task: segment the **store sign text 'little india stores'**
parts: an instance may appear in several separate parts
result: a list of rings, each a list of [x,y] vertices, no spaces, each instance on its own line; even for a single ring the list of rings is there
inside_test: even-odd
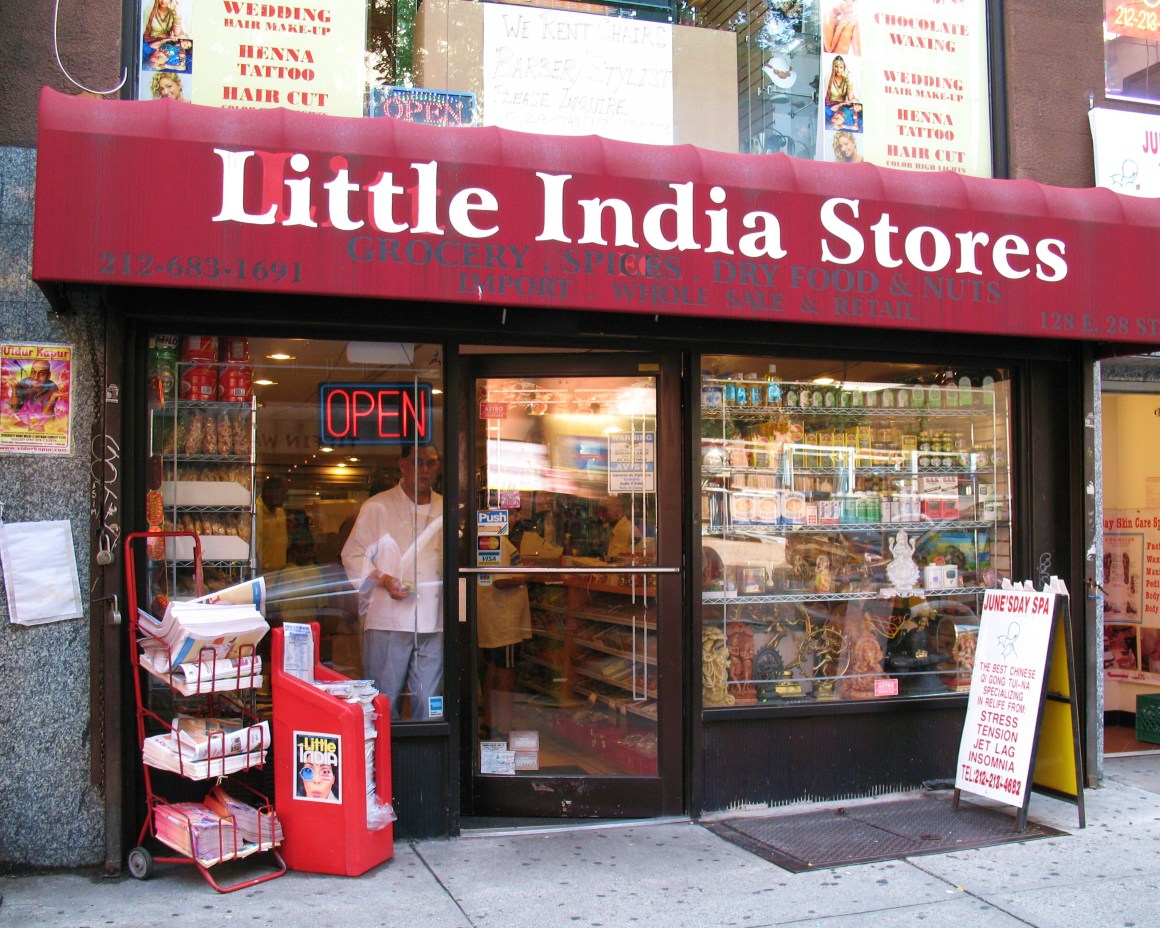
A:
[[[334,123],[329,133],[316,116],[282,110],[256,110],[241,120],[228,111],[198,107],[182,114],[144,102],[92,102],[46,89],[41,95],[32,274],[56,303],[71,299],[59,284],[242,292],[486,306],[521,311],[586,311],[768,323],[875,327],[889,330],[1160,344],[1160,270],[1134,257],[1160,246],[1160,210],[1149,201],[1104,190],[1047,187],[1034,182],[891,170],[869,162],[847,165],[706,150],[685,145],[645,146],[588,136],[568,139],[492,128],[443,130],[387,119]],[[154,165],[160,140],[191,207],[172,235],[158,237],[141,223],[141,172]],[[98,182],[77,184],[78,164]],[[101,223],[77,223],[77,215],[102,216]]]
[[[363,233],[351,238],[348,253],[354,261],[372,261],[385,244],[370,235],[444,235],[440,212],[458,237],[483,241],[500,237],[500,197],[484,187],[444,190],[436,161],[415,162],[398,182],[393,172],[381,172],[366,186],[350,179],[348,167],[339,167],[319,184],[326,196],[315,191],[310,158],[301,152],[272,154],[214,148],[222,163],[222,204],[212,222],[315,227]],[[668,183],[669,197],[648,207],[642,216],[627,202],[614,197],[569,201],[567,187],[573,175],[536,172],[541,222],[534,241],[550,244],[646,248],[658,253],[698,252],[765,261],[789,258],[787,233],[774,211],[748,210],[737,220],[732,216],[725,187],[711,186],[704,194],[710,205],[695,204],[699,192],[694,183]],[[1049,284],[1067,277],[1066,246],[1059,238],[1029,240],[1011,232],[994,236],[974,229],[948,233],[930,224],[901,229],[884,210],[876,217],[864,216],[860,200],[833,196],[821,203],[818,219],[825,233],[819,238],[817,261],[838,266],[870,260],[883,270],[903,269],[1014,281],[1031,276]],[[248,188],[247,161],[257,157],[264,171],[281,172],[286,193],[274,200],[275,185],[267,175]],[[520,248],[512,248],[502,263],[523,271]],[[267,199],[258,211],[246,210],[257,192]],[[656,277],[671,265],[654,262]],[[386,246],[396,253],[401,242],[387,239]],[[316,197],[326,204],[320,215]]]

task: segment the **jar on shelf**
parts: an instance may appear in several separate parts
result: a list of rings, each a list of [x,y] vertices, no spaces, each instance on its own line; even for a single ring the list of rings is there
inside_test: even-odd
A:
[[[703,384],[701,390],[701,402],[703,408],[713,410],[719,409],[723,405],[724,399],[723,391],[721,384],[706,382],[707,375],[703,372],[702,376]]]

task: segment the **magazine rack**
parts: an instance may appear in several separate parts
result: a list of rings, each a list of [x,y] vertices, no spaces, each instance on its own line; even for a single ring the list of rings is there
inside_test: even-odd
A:
[[[216,651],[206,646],[190,656],[180,658],[147,619],[143,620],[137,600],[142,584],[135,567],[134,544],[163,545],[168,538],[191,539],[197,596],[204,595],[200,538],[194,533],[175,530],[129,533],[124,544],[130,643],[139,748],[142,752],[147,812],[136,846],[128,853],[128,871],[139,880],[151,876],[154,863],[186,863],[195,865],[213,888],[224,894],[276,878],[286,872],[286,864],[278,850],[277,820],[267,797],[240,781],[230,781],[230,790],[245,796],[244,804],[214,788],[211,792],[230,800],[229,808],[246,810],[246,816],[210,813],[199,803],[170,801],[155,788],[154,776],[175,778],[174,789],[187,794],[180,781],[203,780],[221,785],[225,776],[262,766],[271,742],[268,726],[243,704],[242,693],[261,685],[260,667],[251,644],[242,645],[234,659],[219,658]],[[151,678],[161,681],[176,695],[196,697],[196,717],[204,722],[199,755],[184,742],[173,722],[148,707],[143,682]],[[210,873],[211,866],[261,853],[269,853],[275,862],[274,871],[223,886]],[[209,720],[227,717],[243,720],[243,728],[231,731],[213,730]],[[144,845],[148,836],[181,856],[156,856]],[[154,748],[159,734],[177,751],[161,751],[161,761],[145,752]],[[191,678],[181,672],[180,660],[196,670]]]
[[[285,630],[277,627],[272,632],[270,675],[273,698],[276,807],[285,832],[284,855],[289,869],[343,876],[357,876],[393,857],[393,822],[372,831],[368,826],[368,764],[373,750],[373,788],[380,802],[391,801],[390,710],[388,697],[380,694],[374,697],[374,738],[368,741],[364,709],[360,706],[338,698],[284,671]],[[336,762],[335,786],[325,799],[307,797],[300,781],[299,747],[330,746]],[[326,683],[341,683],[349,679],[321,663],[319,625],[313,624],[312,679]]]

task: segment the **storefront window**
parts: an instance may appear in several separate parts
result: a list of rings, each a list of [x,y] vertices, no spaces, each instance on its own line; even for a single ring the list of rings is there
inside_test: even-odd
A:
[[[870,163],[909,170],[950,170],[976,176],[991,175],[987,57],[986,2],[977,0],[951,5],[923,0],[769,0],[737,11],[741,151],[788,154],[822,161]]]
[[[375,679],[401,721],[438,715],[442,693],[442,350],[435,345],[157,334],[148,339],[149,450],[145,529],[187,532],[200,537],[205,593],[260,576],[265,582],[269,623],[318,622],[322,660],[349,677]],[[146,602],[160,615],[169,601],[197,595],[192,537],[150,544]]]
[[[702,359],[700,491],[701,495],[703,704],[706,709],[914,697],[969,690],[982,593],[1010,576],[1009,380],[1006,371],[798,359],[714,356]]]
[[[909,170],[950,170],[978,176],[991,175],[986,0],[734,0],[719,4],[660,1],[506,3],[457,0],[334,0],[315,6],[196,0],[143,0],[140,15],[142,41],[137,97],[184,100],[217,107],[261,109],[276,107],[334,115],[384,117],[449,126],[489,126],[556,135],[588,135],[655,144],[695,143],[705,148],[843,162],[864,161]]]
[[[1160,102],[1160,4],[1152,0],[1138,0],[1134,2],[1107,0],[1105,7],[1104,36],[1106,82],[1105,93],[1107,97],[1150,103]]]

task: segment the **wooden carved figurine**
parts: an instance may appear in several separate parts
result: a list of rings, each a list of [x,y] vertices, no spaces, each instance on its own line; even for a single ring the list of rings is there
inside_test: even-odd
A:
[[[869,627],[864,627],[862,633],[854,643],[847,677],[842,680],[841,694],[846,699],[870,699],[875,697],[874,681],[882,676],[882,665],[884,653],[876,635]]]

